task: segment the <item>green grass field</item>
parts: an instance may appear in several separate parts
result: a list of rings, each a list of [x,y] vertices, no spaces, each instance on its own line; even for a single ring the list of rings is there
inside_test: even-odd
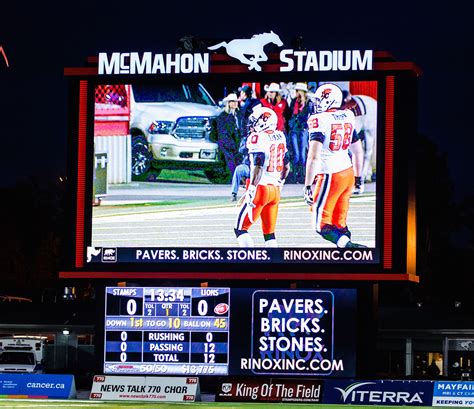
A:
[[[102,409],[117,408],[146,408],[169,409],[175,409],[185,407],[190,409],[194,408],[231,409],[254,408],[266,408],[278,406],[285,409],[325,408],[330,409],[396,409],[407,409],[407,406],[356,405],[338,405],[316,404],[299,404],[277,403],[265,404],[267,403],[222,403],[212,402],[178,403],[128,402],[124,401],[120,402],[95,401],[83,400],[42,400],[20,399],[13,400],[9,399],[0,399],[0,408],[57,408],[61,407],[82,408],[92,408],[94,407]],[[425,406],[409,406],[413,408],[432,408]],[[449,407],[452,409],[456,407]]]

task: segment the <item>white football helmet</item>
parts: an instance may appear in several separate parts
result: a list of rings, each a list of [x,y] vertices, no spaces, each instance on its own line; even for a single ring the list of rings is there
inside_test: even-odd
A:
[[[325,83],[318,87],[315,93],[315,107],[316,113],[324,112],[331,108],[340,108],[342,104],[343,100],[343,96],[342,92],[340,88],[334,84],[330,83]]]
[[[256,106],[249,117],[249,124],[251,128],[253,128],[254,132],[261,132],[269,130],[273,131],[277,129],[278,118],[276,114],[272,109],[261,106]]]

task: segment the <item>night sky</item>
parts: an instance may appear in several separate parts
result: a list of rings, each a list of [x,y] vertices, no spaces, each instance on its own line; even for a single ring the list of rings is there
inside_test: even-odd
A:
[[[433,4],[425,7],[409,2],[367,4],[363,7],[358,2],[292,2],[283,7],[262,2],[169,2],[164,10],[159,2],[127,2],[121,0],[93,5],[83,2],[70,3],[62,2],[40,2],[28,6],[14,1],[2,6],[0,13],[0,42],[10,62],[8,69],[0,53],[0,109],[2,145],[0,186],[7,186],[27,177],[54,178],[66,173],[67,86],[63,73],[63,67],[83,66],[88,56],[97,55],[99,51],[170,51],[175,49],[178,40],[185,35],[193,35],[199,38],[247,38],[254,34],[274,30],[289,48],[292,38],[302,35],[306,49],[371,49],[390,52],[398,61],[413,61],[424,71],[419,81],[419,133],[434,143],[441,157],[446,157],[453,190],[452,200],[459,201],[474,194],[474,185],[469,174],[474,143],[473,130],[467,108],[468,98],[473,90],[473,26],[469,14],[457,7],[437,9]],[[438,163],[422,163],[421,166],[437,167]]]

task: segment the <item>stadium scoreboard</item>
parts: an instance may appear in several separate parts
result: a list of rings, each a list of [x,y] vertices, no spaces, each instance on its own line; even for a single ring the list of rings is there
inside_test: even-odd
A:
[[[129,374],[134,373],[184,375],[190,374],[199,375],[227,375],[229,366],[230,288],[199,288],[107,287],[105,305],[105,349],[104,374]]]
[[[352,289],[311,289],[176,287],[137,286],[125,287],[111,287],[104,288],[105,319],[103,323],[103,373],[109,375],[131,375],[248,376],[322,376],[341,377],[354,376],[355,362],[355,327],[356,291]]]
[[[69,78],[68,169],[70,228],[68,241],[76,246],[66,253],[61,278],[172,280],[167,284],[180,286],[183,280],[196,280],[190,285],[196,285],[203,280],[278,280],[291,282],[320,280],[335,281],[418,281],[416,270],[416,192],[411,174],[415,164],[411,143],[417,136],[417,77],[422,73],[414,63],[395,60],[388,52],[367,50],[324,50],[292,51],[282,40],[280,53],[275,50],[258,70],[244,66],[224,48],[209,48],[201,53],[170,54],[101,52],[99,56],[91,56],[87,67],[66,67],[64,73]],[[309,209],[299,188],[289,180],[282,194],[277,226],[278,248],[266,248],[257,222],[249,232],[255,239],[255,248],[240,248],[233,228],[243,208],[229,205],[226,190],[216,174],[231,180],[217,144],[212,141],[213,119],[222,112],[222,102],[227,95],[249,85],[255,98],[264,98],[267,85],[276,83],[288,104],[295,99],[296,84],[302,81],[311,92],[324,83],[335,83],[353,99],[344,106],[355,114],[357,132],[365,135],[364,144],[373,148],[365,192],[352,196],[348,214],[348,227],[355,241],[365,248],[339,248],[313,230]],[[196,137],[182,152],[174,152],[176,137],[184,143],[192,134]],[[159,61],[172,55],[176,58],[169,73]],[[203,64],[192,65],[197,57]],[[408,102],[404,95],[414,95]],[[167,171],[181,169],[175,174]]]

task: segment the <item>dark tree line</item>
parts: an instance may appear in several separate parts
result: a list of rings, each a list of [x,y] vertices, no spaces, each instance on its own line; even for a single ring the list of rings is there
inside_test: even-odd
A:
[[[427,136],[419,135],[414,156],[416,160],[417,237],[417,271],[420,278],[420,284],[386,285],[384,291],[386,302],[414,304],[421,301],[424,305],[445,306],[452,306],[455,301],[461,301],[466,308],[473,308],[474,280],[472,276],[470,259],[474,248],[474,196],[469,196],[459,202],[453,201],[453,186],[446,156]]]
[[[43,285],[57,279],[63,252],[68,250],[64,248],[63,237],[67,223],[65,219],[65,184],[59,180],[46,182],[32,178],[19,180],[15,186],[2,189],[1,211],[3,216],[0,257],[1,279],[2,284],[0,292],[4,294],[27,296],[36,291]]]

